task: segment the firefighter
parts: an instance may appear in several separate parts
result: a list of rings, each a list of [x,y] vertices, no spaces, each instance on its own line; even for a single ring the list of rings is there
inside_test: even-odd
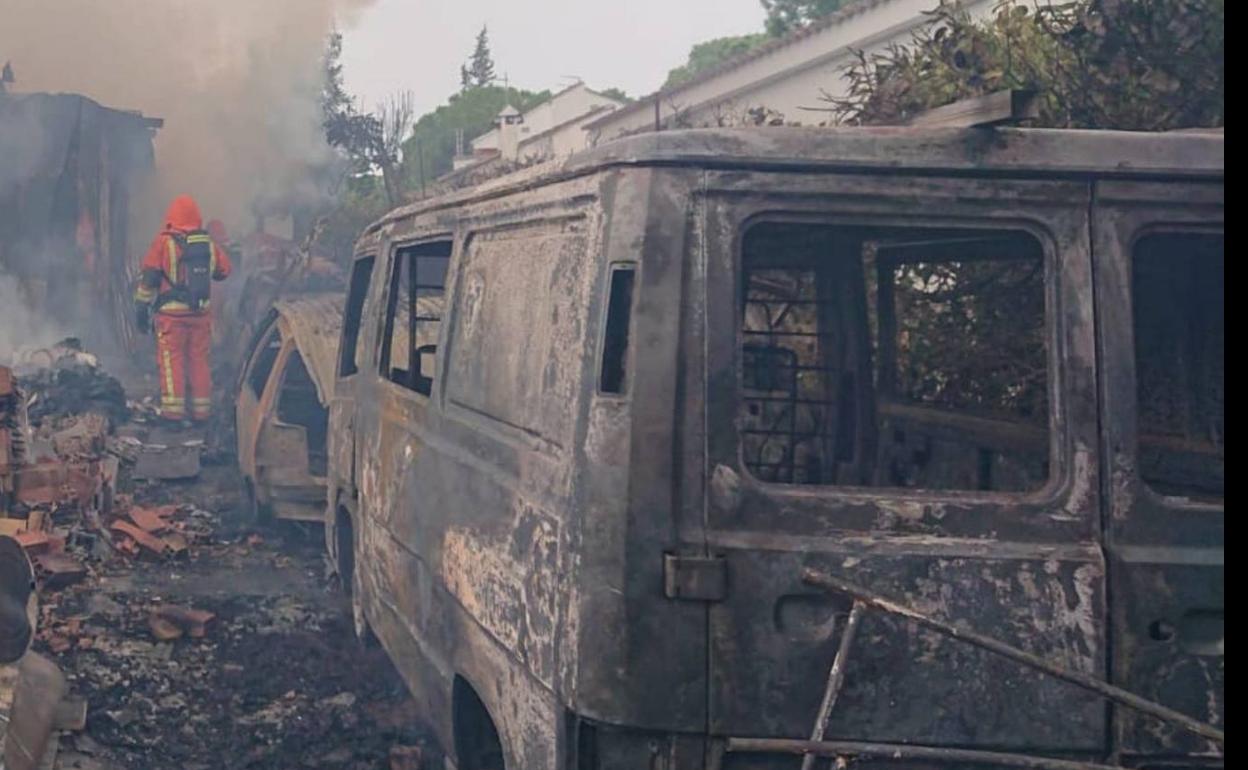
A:
[[[198,206],[191,196],[182,195],[173,200],[166,216],[164,229],[157,235],[143,261],[140,281],[135,293],[135,320],[141,332],[146,333],[154,324],[157,344],[157,360],[161,387],[160,415],[169,421],[184,422],[188,416],[195,422],[207,421],[211,412],[211,385],[210,354],[212,342],[211,282],[226,280],[232,268],[227,251],[204,230]],[[189,378],[189,399],[185,381]]]

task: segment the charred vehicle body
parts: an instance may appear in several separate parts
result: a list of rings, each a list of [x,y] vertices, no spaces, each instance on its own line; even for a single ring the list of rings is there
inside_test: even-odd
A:
[[[312,295],[277,301],[256,332],[236,389],[235,429],[240,470],[244,480],[244,496],[253,517],[261,519],[271,517],[318,522],[323,520],[326,496],[328,407],[333,388],[337,345],[341,330],[342,300],[337,295]]]
[[[394,211],[361,236],[348,294],[330,417],[328,542],[356,604],[358,628],[378,637],[437,726],[438,736],[459,769],[809,768],[815,755],[852,757],[856,766],[1221,767],[1224,712],[1223,569],[1223,137],[1013,129],[676,131],[622,139],[566,161]]]

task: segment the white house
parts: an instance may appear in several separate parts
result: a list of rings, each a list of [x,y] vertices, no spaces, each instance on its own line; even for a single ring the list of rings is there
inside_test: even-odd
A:
[[[597,92],[578,82],[522,114],[509,105],[498,117],[495,128],[470,141],[471,155],[457,160],[456,169],[498,157],[513,161],[539,161],[568,155],[588,147],[588,138],[584,126],[589,122],[622,107],[625,103]]]
[[[842,9],[793,33],[764,44],[679,84],[587,122],[589,145],[645,130],[685,126],[740,125],[752,111],[765,111],[790,123],[817,124],[830,119],[824,94],[842,98],[847,90],[843,71],[853,61],[854,51],[877,52],[894,43],[907,43],[926,20],[924,13],[937,5],[940,0],[852,0]],[[962,7],[976,17],[989,15],[998,0],[961,0]]]

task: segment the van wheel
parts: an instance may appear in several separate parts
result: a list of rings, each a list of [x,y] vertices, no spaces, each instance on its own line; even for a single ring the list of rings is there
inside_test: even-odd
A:
[[[459,770],[507,770],[501,741],[494,723],[486,707],[470,684],[461,677],[456,677],[453,687],[453,726],[455,747]]]

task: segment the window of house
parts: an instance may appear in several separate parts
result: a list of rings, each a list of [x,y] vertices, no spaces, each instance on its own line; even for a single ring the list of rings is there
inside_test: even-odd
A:
[[[427,395],[431,393],[435,367],[437,339],[444,305],[445,285],[452,245],[449,240],[422,244],[398,250],[395,257],[390,288],[381,360],[381,371],[388,379],[409,389]]]
[[[741,315],[741,440],[744,465],[756,478],[775,483],[957,490],[1028,491],[1044,485],[1049,473],[1049,386],[1043,250],[1037,239],[1024,232],[893,227],[849,227],[788,223],[763,223],[748,229],[743,240]]]
[[[1225,368],[1224,235],[1220,233],[1156,233],[1138,240],[1133,251],[1132,286],[1138,416],[1138,462],[1141,478],[1158,493],[1220,503],[1224,495]]]
[[[344,377],[358,373],[359,362],[358,358],[360,349],[359,342],[362,326],[362,311],[369,289],[375,261],[375,257],[369,256],[357,260],[353,267],[344,316],[342,335],[339,348],[340,355],[339,368],[339,376]]]
[[[270,323],[268,330],[262,337],[260,342],[253,350],[251,369],[246,379],[255,397],[260,399],[282,346],[282,341],[276,323]]]

